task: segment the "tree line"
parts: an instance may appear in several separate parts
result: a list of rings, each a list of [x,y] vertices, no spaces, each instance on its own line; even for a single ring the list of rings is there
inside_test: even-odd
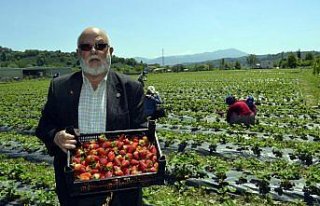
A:
[[[286,68],[309,67],[313,67],[313,74],[320,74],[320,53],[315,51],[305,52],[298,51],[294,52],[284,52],[276,54],[260,55],[251,54],[247,56],[238,58],[224,58],[216,60],[198,63],[186,64],[180,64],[172,66],[165,66],[165,71],[179,72],[188,71],[206,71],[218,68],[221,69],[231,69],[254,68]],[[76,52],[63,52],[59,50],[55,51],[28,50],[22,51],[15,51],[9,48],[1,47],[0,45],[0,67],[19,68],[35,67],[39,66],[44,67],[70,67],[76,70],[80,68],[79,60],[78,60]],[[113,70],[129,74],[135,73],[136,74],[141,72],[147,65],[142,62],[138,62],[133,58],[124,58],[113,55],[112,58],[112,64],[111,66]],[[161,67],[157,63],[154,67]]]
[[[299,49],[296,53],[292,52],[286,53],[286,54],[283,52],[279,54],[280,58],[276,59],[273,63],[273,67],[286,68],[306,67],[312,66],[314,62],[315,59],[319,57],[319,56],[318,52],[304,52],[304,55]],[[255,54],[251,54],[246,58],[248,65],[252,68],[254,68],[260,61]]]
[[[208,61],[200,63],[186,64],[181,64],[172,66],[167,68],[174,72],[191,71],[206,71],[216,69],[222,69],[226,70],[231,69],[254,69],[265,68],[263,69],[272,68],[313,68],[313,74],[320,74],[320,53],[314,51],[306,52],[302,52],[299,50],[296,52],[282,52],[277,54],[261,55],[250,54],[246,56],[238,58],[224,58],[216,60]]]
[[[76,52],[63,52],[59,50],[55,51],[30,50],[20,51],[15,51],[9,48],[1,47],[0,45],[0,67],[18,68],[37,67],[70,67],[74,69],[79,69],[80,67]],[[142,62],[138,62],[132,58],[124,58],[113,55],[112,58],[112,68],[117,71],[125,73],[138,73],[142,71],[145,66]]]

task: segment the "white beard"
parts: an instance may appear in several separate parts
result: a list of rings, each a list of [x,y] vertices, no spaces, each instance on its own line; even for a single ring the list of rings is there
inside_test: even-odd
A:
[[[97,76],[101,74],[109,71],[111,64],[111,55],[107,54],[106,57],[106,61],[104,62],[98,67],[93,68],[87,65],[83,58],[80,58],[80,65],[84,73],[85,73],[89,74],[93,76]],[[94,57],[89,57],[92,58]],[[89,60],[90,62],[90,59]]]

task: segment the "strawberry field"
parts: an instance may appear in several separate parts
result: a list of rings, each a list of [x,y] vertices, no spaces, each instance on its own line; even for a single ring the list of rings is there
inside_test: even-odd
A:
[[[166,184],[162,186],[154,186],[143,189],[144,205],[151,205],[270,205],[320,205],[320,110],[319,106],[320,86],[320,78],[312,75],[312,70],[277,70],[260,70],[218,71],[187,73],[148,74],[146,84],[155,86],[165,103],[167,116],[157,121],[157,133],[161,147],[167,158]],[[0,169],[0,205],[58,205],[55,193],[54,176],[52,164],[52,158],[48,156],[44,146],[33,134],[39,118],[41,109],[45,101],[50,79],[0,83]],[[229,94],[233,94],[242,99],[249,95],[254,96],[258,111],[257,117],[258,123],[250,127],[227,124],[225,120],[226,105],[223,100]]]

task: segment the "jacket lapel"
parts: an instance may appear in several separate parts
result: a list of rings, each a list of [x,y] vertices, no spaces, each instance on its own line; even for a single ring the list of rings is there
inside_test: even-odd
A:
[[[119,114],[121,105],[121,101],[124,97],[124,92],[121,86],[121,84],[119,80],[116,76],[113,71],[110,70],[108,74],[107,85],[107,105],[106,130],[108,131],[113,130],[118,126],[116,125],[115,124],[115,119],[117,114]]]
[[[73,126],[76,128],[78,128],[79,127],[78,122],[78,109],[80,94],[83,81],[82,78],[82,73],[80,72],[78,72],[74,74],[73,78],[71,78],[69,93],[69,96],[70,94],[72,100],[71,103],[71,117],[73,122]]]

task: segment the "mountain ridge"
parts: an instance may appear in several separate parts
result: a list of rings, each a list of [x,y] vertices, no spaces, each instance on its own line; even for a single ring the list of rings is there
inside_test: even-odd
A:
[[[172,65],[181,64],[192,63],[208,61],[224,58],[237,58],[245,56],[249,55],[248,54],[244,52],[237,49],[231,48],[227,49],[223,49],[210,52],[195,53],[195,54],[180,55],[164,56],[164,64],[167,65]],[[162,57],[153,58],[135,57],[133,58],[138,62],[142,61],[143,63],[150,64],[158,64],[162,65]]]

